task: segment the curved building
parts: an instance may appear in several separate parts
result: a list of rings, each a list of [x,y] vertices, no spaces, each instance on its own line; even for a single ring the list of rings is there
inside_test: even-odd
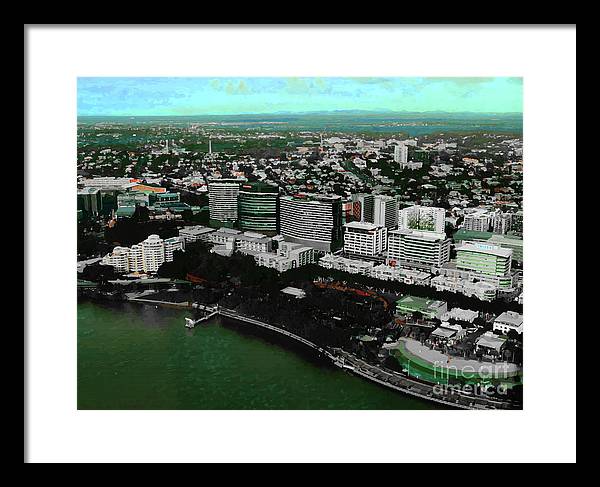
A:
[[[330,252],[340,247],[342,243],[342,223],[341,196],[312,195],[308,194],[298,194],[293,196],[284,196],[280,198],[280,231],[285,240],[311,247],[323,251]]]
[[[250,230],[265,233],[278,233],[279,188],[273,185],[260,182],[242,184],[240,189],[238,199],[238,217],[241,230]]]

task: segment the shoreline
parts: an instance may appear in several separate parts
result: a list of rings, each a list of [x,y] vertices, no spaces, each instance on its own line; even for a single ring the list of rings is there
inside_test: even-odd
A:
[[[506,403],[483,397],[466,395],[455,393],[454,389],[449,389],[451,399],[441,397],[435,393],[436,384],[414,380],[408,376],[367,364],[361,360],[340,349],[333,349],[335,353],[284,329],[240,314],[232,310],[217,307],[217,316],[222,317],[242,323],[247,323],[289,338],[295,342],[302,344],[316,353],[319,357],[327,359],[333,365],[353,375],[360,377],[378,385],[425,401],[443,405],[451,408],[465,410],[490,410],[494,409],[511,410],[517,410]],[[191,310],[196,309],[192,303],[177,303],[162,301],[154,301],[146,298],[138,299],[124,299],[122,302],[184,310],[185,309]],[[392,379],[397,383],[391,383]]]

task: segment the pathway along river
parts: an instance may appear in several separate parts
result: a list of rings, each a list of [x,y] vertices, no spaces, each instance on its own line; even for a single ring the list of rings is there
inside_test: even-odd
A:
[[[184,318],[189,312],[128,303],[102,304],[82,300],[78,305],[78,409],[386,409],[439,409],[443,406],[407,396],[351,375],[315,357],[314,353],[300,344],[249,325],[221,318],[213,319],[191,330],[184,328]]]

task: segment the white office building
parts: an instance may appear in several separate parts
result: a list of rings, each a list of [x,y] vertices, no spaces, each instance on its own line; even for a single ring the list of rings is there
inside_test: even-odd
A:
[[[210,236],[215,230],[215,229],[207,227],[200,225],[194,226],[189,226],[179,230],[179,236],[183,237],[186,243],[192,243],[198,241],[202,241],[206,242],[210,241]]]
[[[271,268],[283,273],[288,270],[310,264],[315,262],[315,249],[295,243],[289,242],[281,242],[277,252],[259,252],[248,250],[239,250],[243,253],[253,256],[257,265]]]
[[[393,197],[389,196],[377,195],[374,199],[374,207],[373,224],[380,226],[384,226],[389,229],[395,229],[398,225],[398,201]]]
[[[430,269],[434,267],[438,267],[449,261],[450,257],[450,241],[444,233],[424,232],[406,229],[390,231],[388,237],[388,244],[387,261],[388,265],[422,269]]]
[[[246,180],[230,179],[215,179],[210,181],[208,185],[209,201],[209,216],[211,220],[224,223],[228,222],[232,223],[238,221],[238,197],[241,183]]]
[[[414,205],[399,211],[399,229],[407,229],[440,233],[445,233],[445,210],[442,208]]]
[[[478,242],[465,241],[461,245],[456,247],[457,256],[456,265],[457,269],[464,270],[491,276],[508,276],[510,272],[512,260],[512,249],[503,248],[499,246]]]
[[[297,194],[293,196],[285,196],[280,198],[280,225],[281,233],[286,240],[315,248],[324,251],[329,252],[342,245],[342,223],[341,196]]]
[[[224,245],[227,250],[234,250],[260,252],[270,252],[272,248],[272,239],[262,234],[254,232],[242,232],[235,229],[221,228],[216,231],[209,234],[209,241],[216,245]]]
[[[344,225],[344,252],[348,254],[367,256],[375,256],[381,254],[387,247],[387,228],[384,226],[379,226],[371,223],[361,222],[352,222]]]

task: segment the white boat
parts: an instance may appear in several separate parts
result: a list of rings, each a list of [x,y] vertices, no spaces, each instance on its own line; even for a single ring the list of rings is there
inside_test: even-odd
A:
[[[194,328],[196,323],[195,321],[190,318],[186,317],[185,318],[185,327],[188,328]]]

